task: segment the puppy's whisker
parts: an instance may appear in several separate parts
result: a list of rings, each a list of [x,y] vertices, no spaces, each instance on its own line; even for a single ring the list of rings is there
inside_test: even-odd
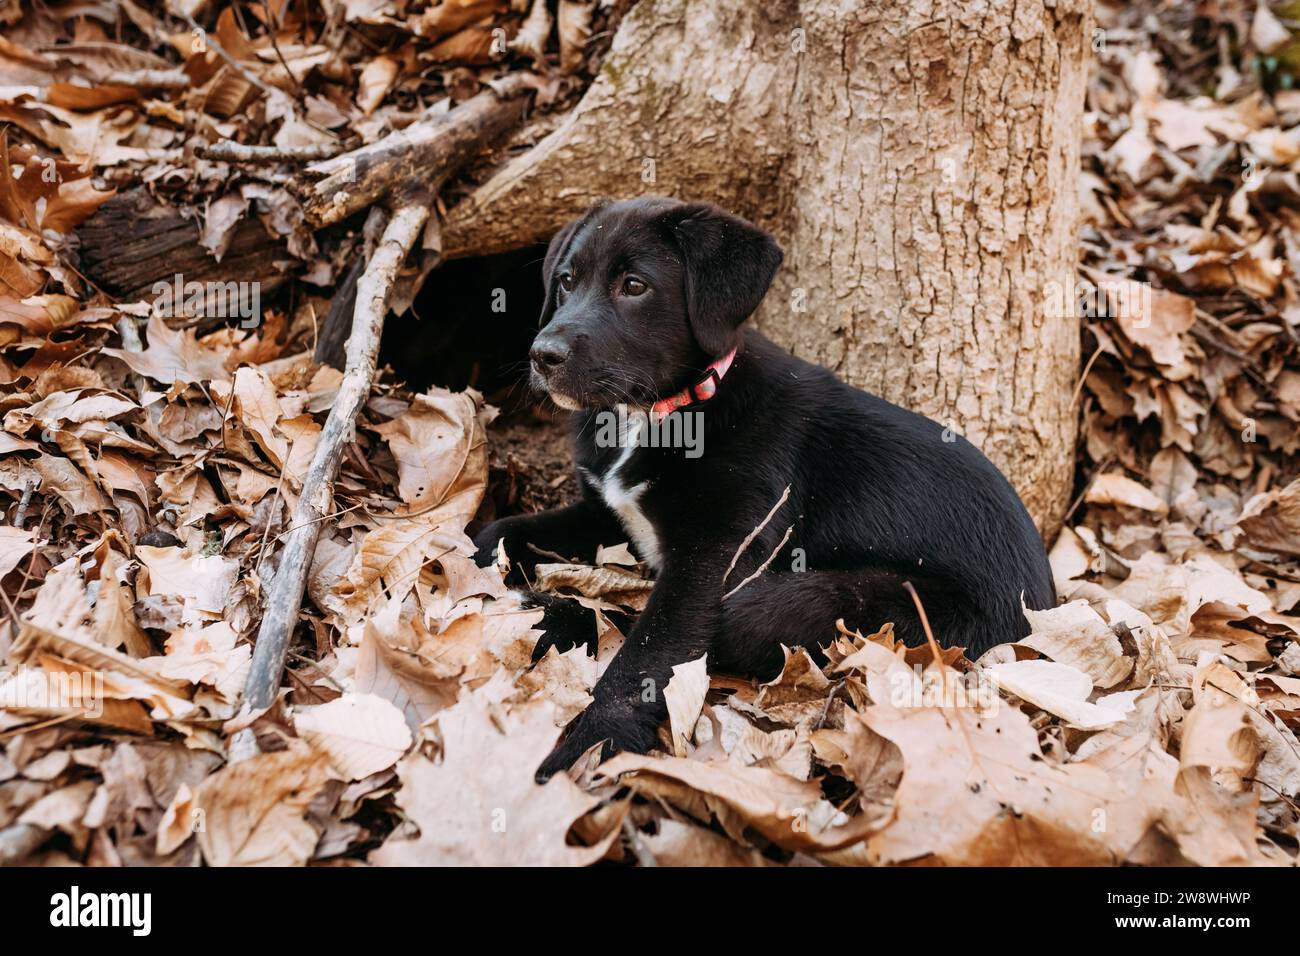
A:
[[[624,400],[630,404],[639,406],[647,403],[644,399],[638,400],[635,393],[637,387],[643,390],[646,397],[652,397],[656,395],[656,390],[649,374],[641,370],[633,368],[626,369],[604,369],[600,370],[599,380],[613,390],[620,390]],[[614,376],[630,380],[629,384],[624,384],[618,381]]]
[[[636,400],[632,389],[611,376],[607,374],[597,378],[597,382],[605,387],[624,403],[635,406],[640,404]]]

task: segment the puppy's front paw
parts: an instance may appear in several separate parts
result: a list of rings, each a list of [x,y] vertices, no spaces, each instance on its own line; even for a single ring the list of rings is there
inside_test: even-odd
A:
[[[588,654],[594,656],[596,652],[598,633],[595,615],[593,611],[574,600],[541,592],[527,591],[524,596],[522,606],[526,608],[543,607],[544,615],[539,627],[545,632],[535,645],[531,659],[535,664],[553,647],[562,654],[578,646],[584,646]]]
[[[472,537],[476,550],[474,560],[479,567],[489,567],[495,563],[499,545],[503,545],[511,565],[506,578],[507,582],[514,586],[524,585],[535,570],[536,555],[532,553],[519,533],[518,524],[511,517],[492,522]]]
[[[596,745],[602,743],[601,760],[606,760],[618,752],[646,753],[653,745],[658,721],[652,715],[640,713],[636,708],[601,702],[597,700],[574,721],[564,739],[537,769],[536,780],[542,784],[553,775],[567,770],[585,753]]]
[[[509,554],[509,528],[505,520],[492,521],[473,536],[473,542],[476,548],[475,561],[481,567],[486,567],[495,562],[498,544],[506,540],[507,554]]]

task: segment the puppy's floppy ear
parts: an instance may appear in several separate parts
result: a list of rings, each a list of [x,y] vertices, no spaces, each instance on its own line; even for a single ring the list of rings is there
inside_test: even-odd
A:
[[[550,320],[556,306],[556,268],[570,244],[582,225],[596,212],[608,204],[610,200],[602,199],[596,201],[584,214],[566,225],[551,238],[543,264],[543,280],[545,288],[545,299],[538,327],[544,327]]]
[[[739,217],[729,214],[709,203],[682,203],[666,215],[666,223],[682,253],[685,279],[685,291],[690,323],[697,342],[711,356],[724,354],[733,339],[735,330],[757,309],[783,259],[783,252],[771,235]]]

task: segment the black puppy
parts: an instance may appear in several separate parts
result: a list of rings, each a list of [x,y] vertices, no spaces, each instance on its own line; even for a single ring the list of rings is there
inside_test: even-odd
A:
[[[595,742],[606,741],[606,751],[649,749],[666,710],[662,693],[675,666],[707,654],[709,667],[769,679],[781,669],[781,644],[815,649],[833,639],[837,618],[868,633],[889,621],[909,645],[926,639],[905,581],[916,588],[938,641],[976,653],[1027,634],[1020,601],[1037,610],[1054,604],[1054,585],[1041,539],[1011,485],[977,449],[938,424],[838,381],[831,372],[793,357],[743,323],[759,304],[784,256],[771,235],[708,204],[644,198],[597,205],[554,237],[544,262],[546,298],[531,356],[533,384],[573,414],[572,430],[582,498],[568,507],[495,521],[476,536],[480,562],[488,563],[501,539],[517,570],[531,574],[538,549],[591,560],[598,545],[625,541],[656,573],[656,586],[627,640],[594,689],[594,699],[538,773],[542,778],[568,766]],[[553,643],[572,646],[573,639],[547,635],[539,651]]]

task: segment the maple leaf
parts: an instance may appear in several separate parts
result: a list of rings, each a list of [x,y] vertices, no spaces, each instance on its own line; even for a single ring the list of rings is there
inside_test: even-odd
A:
[[[596,807],[598,800],[581,792],[567,776],[558,774],[539,786],[533,778],[537,767],[550,752],[559,736],[550,702],[536,699],[502,709],[500,703],[511,687],[501,672],[482,687],[463,695],[456,705],[440,712],[435,719],[442,743],[442,758],[436,762],[418,752],[397,764],[402,786],[396,801],[421,831],[414,840],[395,836],[369,858],[378,865],[585,865],[601,858],[618,831],[614,830],[591,846],[569,846],[565,836],[576,820]]]

